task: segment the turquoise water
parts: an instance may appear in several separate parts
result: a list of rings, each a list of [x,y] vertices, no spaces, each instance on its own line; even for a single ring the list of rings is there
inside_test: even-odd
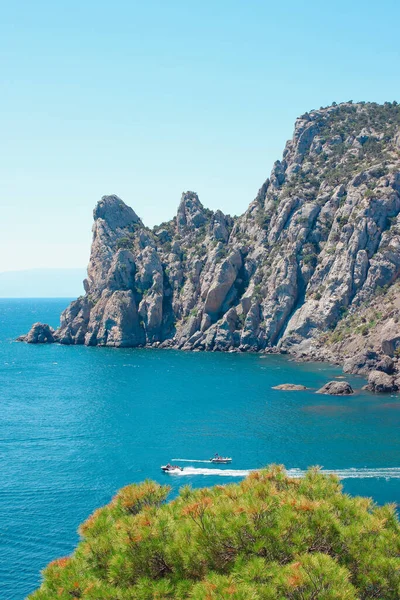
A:
[[[76,528],[97,506],[107,503],[119,487],[148,477],[172,484],[174,493],[182,483],[201,486],[238,480],[248,469],[260,467],[270,462],[281,463],[292,469],[303,469],[312,464],[343,471],[345,489],[351,493],[372,496],[379,502],[400,502],[400,435],[400,398],[390,396],[374,396],[364,392],[349,398],[339,398],[316,395],[312,392],[287,392],[271,390],[271,386],[287,382],[300,383],[316,388],[341,373],[341,369],[319,364],[295,364],[284,357],[209,353],[188,353],[165,350],[143,350],[29,345],[12,342],[16,336],[27,331],[34,321],[41,320],[57,326],[60,312],[68,300],[0,300],[0,378],[1,384],[0,447],[0,598],[7,600],[22,599],[38,585],[42,568],[52,559],[71,553],[78,540]],[[232,466],[216,469],[205,463],[181,462],[186,468],[180,476],[164,475],[158,467],[173,458],[206,459],[216,452],[233,456]],[[365,381],[355,377],[348,379],[359,389]]]

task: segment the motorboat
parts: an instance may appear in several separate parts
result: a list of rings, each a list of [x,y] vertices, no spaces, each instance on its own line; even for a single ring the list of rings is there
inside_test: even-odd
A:
[[[180,466],[176,465],[172,465],[168,463],[167,465],[161,466],[161,469],[165,472],[172,472],[183,471],[183,468]]]
[[[232,462],[232,458],[228,457],[224,457],[217,454],[214,457],[210,458],[210,462],[212,463],[219,464],[225,464],[230,463]]]

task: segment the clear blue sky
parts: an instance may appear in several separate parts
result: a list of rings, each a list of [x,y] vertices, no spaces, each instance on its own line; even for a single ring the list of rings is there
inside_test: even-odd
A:
[[[117,193],[151,226],[174,216],[182,190],[196,190],[205,206],[234,214],[242,214],[269,173],[274,160],[280,158],[286,140],[291,136],[295,117],[309,109],[347,100],[400,101],[399,1],[370,2],[357,0],[268,2],[260,0],[147,1],[57,0],[2,2],[0,25],[1,214],[0,225],[0,271],[38,267],[79,267],[87,264],[91,236],[92,208],[103,194]]]

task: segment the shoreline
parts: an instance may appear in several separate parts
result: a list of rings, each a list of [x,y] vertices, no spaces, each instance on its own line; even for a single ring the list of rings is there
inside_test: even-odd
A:
[[[284,355],[294,362],[312,362],[319,363],[324,362],[333,366],[341,367],[343,374],[365,376],[368,380],[363,389],[376,393],[395,393],[400,392],[400,363],[398,358],[364,347],[357,354],[339,356],[337,352],[327,350],[318,339],[305,340],[292,348],[275,346],[260,349],[253,345],[246,344],[237,346],[230,344],[225,346],[215,345],[209,347],[190,344],[175,337],[166,340],[132,345],[121,340],[110,343],[94,343],[93,337],[88,340],[93,343],[85,343],[87,336],[80,334],[73,337],[63,335],[62,326],[57,331],[45,323],[35,322],[27,334],[17,337],[16,341],[34,344],[51,344],[55,343],[65,346],[77,345],[94,347],[129,348],[170,349],[192,352],[220,352],[230,354],[252,353],[263,355]],[[324,392],[338,395],[352,393],[351,386],[344,390],[333,392],[328,391]]]
[[[28,343],[32,345],[44,345],[53,344],[59,346],[75,346],[80,347],[119,350],[137,350],[170,351],[187,353],[214,354],[257,355],[261,358],[266,358],[270,356],[277,356],[284,357],[288,362],[297,364],[312,363],[322,365],[326,365],[327,369],[340,367],[342,375],[335,376],[334,381],[342,382],[347,374],[343,370],[343,361],[331,359],[323,355],[317,356],[313,354],[307,355],[303,353],[301,355],[287,351],[289,350],[272,347],[257,350],[253,348],[230,348],[223,351],[219,348],[211,350],[195,348],[185,348],[170,344],[165,344],[158,342],[150,344],[131,346],[125,346],[98,344],[94,345],[82,344],[66,344],[58,341],[37,343],[29,342],[22,338],[26,336],[20,336],[13,341]],[[366,384],[367,378],[365,374],[355,373],[348,373],[348,375],[359,378]],[[364,384],[362,387],[353,389],[353,395],[357,395],[367,388]],[[315,393],[317,392],[317,388],[307,388]],[[341,394],[332,394],[340,396]]]

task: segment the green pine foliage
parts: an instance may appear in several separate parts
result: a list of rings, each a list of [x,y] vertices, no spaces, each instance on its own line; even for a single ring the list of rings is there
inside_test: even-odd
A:
[[[378,507],[369,499],[344,495],[336,477],[322,475],[318,469],[310,469],[303,479],[288,479],[283,468],[273,466],[254,473],[240,483],[196,490],[184,486],[175,500],[165,503],[170,488],[149,481],[122,489],[109,505],[97,510],[80,528],[82,540],[72,556],[54,561],[45,569],[42,587],[30,596],[30,600],[70,600],[76,598],[88,600],[147,600],[158,599],[317,600],[400,599],[400,525],[393,506]]]

